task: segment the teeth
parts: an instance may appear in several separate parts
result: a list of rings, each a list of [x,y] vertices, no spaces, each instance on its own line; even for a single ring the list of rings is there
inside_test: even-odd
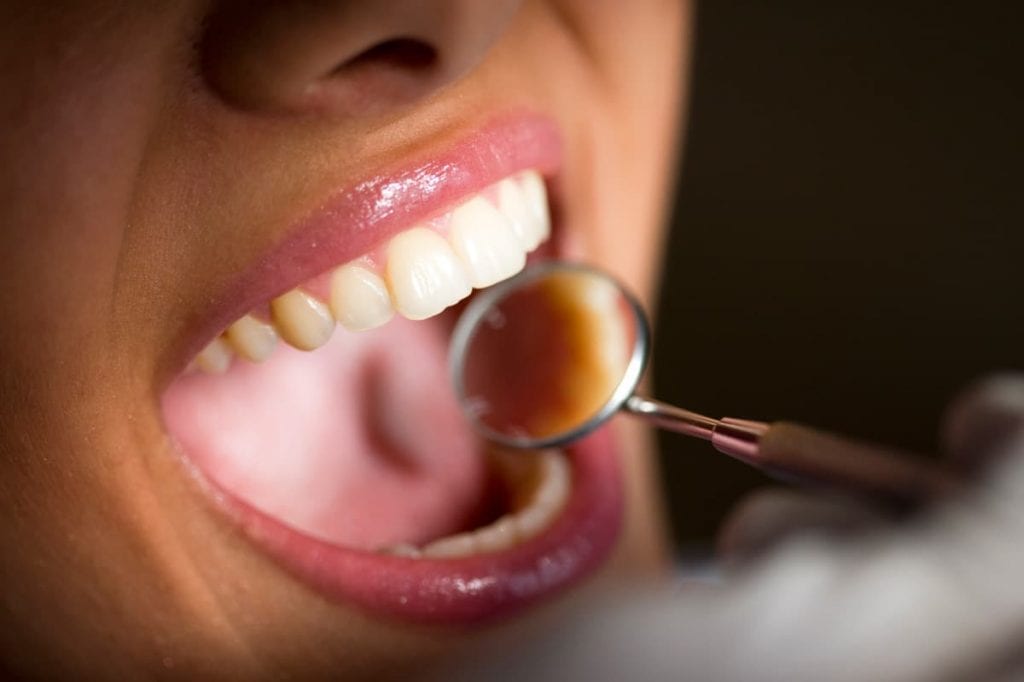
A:
[[[551,235],[544,179],[537,171],[525,171],[497,182],[441,216],[396,235],[390,242],[334,270],[327,279],[317,279],[282,295],[270,302],[271,320],[269,324],[250,314],[234,322],[219,341],[214,341],[193,364],[204,371],[225,372],[235,354],[257,363],[271,355],[279,338],[300,350],[315,350],[331,337],[336,322],[354,333],[375,328],[387,323],[397,312],[408,319],[421,320],[437,314],[469,295],[473,288],[483,288],[515,275],[525,266],[526,255]]]
[[[330,307],[335,319],[347,329],[351,331],[362,331],[377,327],[389,321],[394,313],[389,294],[384,281],[372,271],[358,265],[350,264],[339,267],[334,272],[331,279]]]
[[[272,325],[260,321],[249,315],[246,315],[235,322],[226,332],[226,337],[231,346],[237,354],[253,362],[259,362],[269,357],[276,345],[278,336]]]
[[[531,507],[516,515],[516,529],[519,536],[531,537],[537,534],[544,526],[547,520],[543,509]]]
[[[396,556],[410,558],[419,558],[423,555],[420,549],[410,544],[402,543],[389,548],[385,551],[389,554]]]
[[[465,266],[472,286],[478,288],[489,286],[519,272],[525,266],[525,250],[516,235],[512,232],[508,219],[488,201],[481,197],[476,197],[457,208],[452,214],[449,239],[454,250]]]
[[[500,551],[512,546],[517,542],[519,530],[516,518],[511,515],[501,517],[498,521],[476,531],[476,551],[483,553]]]
[[[474,552],[476,545],[475,538],[473,533],[464,533],[438,540],[426,546],[423,550],[423,556],[429,558],[452,558],[470,555]]]
[[[196,357],[194,362],[197,368],[204,372],[213,374],[225,372],[229,368],[232,358],[232,352],[230,347],[226,341],[222,338],[218,337],[205,347]]]
[[[527,247],[531,249],[550,236],[550,217],[548,209],[548,203],[545,185],[543,180],[537,172],[526,172],[519,177],[526,199],[526,203],[536,222],[535,227],[536,242]]]
[[[393,238],[388,246],[386,277],[396,310],[405,317],[412,320],[421,320],[432,316],[469,295],[471,290],[465,269],[447,242],[438,233],[423,227],[418,227],[406,231]]]
[[[512,178],[508,178],[498,183],[497,189],[499,209],[509,222],[510,228],[517,237],[525,250],[530,251],[537,247],[544,239],[543,219],[538,215],[536,209],[532,206],[520,181]]]
[[[270,307],[275,326],[283,339],[292,346],[302,350],[313,350],[323,345],[332,335],[335,323],[327,307],[315,298],[298,289],[294,289],[273,300]]]
[[[537,489],[532,505],[544,509],[557,511],[564,502],[571,485],[571,471],[564,455],[555,451],[548,451],[543,457],[541,467],[541,482]]]
[[[402,544],[384,549],[382,553],[411,558],[458,558],[476,554],[502,551],[537,535],[551,524],[568,499],[571,488],[571,471],[566,457],[560,452],[551,450],[538,453],[521,453],[510,456],[523,458],[536,457],[536,477],[538,481],[525,506],[514,513],[509,514],[486,526],[471,532],[461,533],[433,541],[420,550],[408,544]]]

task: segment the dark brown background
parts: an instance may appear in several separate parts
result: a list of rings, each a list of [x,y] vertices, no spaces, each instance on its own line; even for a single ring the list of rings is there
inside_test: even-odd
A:
[[[1023,3],[814,2],[714,0],[700,4],[689,125],[656,344],[658,397],[716,415],[794,419],[927,452],[937,450],[936,428],[947,400],[973,378],[998,369],[1024,369],[1024,212],[1021,165],[1024,161],[1024,97],[1021,90]],[[700,443],[663,435],[664,471],[677,537],[683,549],[707,542],[723,513],[744,492],[765,479]]]

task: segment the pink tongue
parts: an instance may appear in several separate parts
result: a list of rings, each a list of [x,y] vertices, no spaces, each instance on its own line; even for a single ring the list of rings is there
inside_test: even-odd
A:
[[[187,455],[212,479],[236,497],[302,531],[334,543],[371,550],[400,542],[419,543],[475,525],[484,510],[487,474],[475,442],[459,414],[445,367],[446,339],[441,323],[394,320],[379,330],[354,335],[339,328],[327,346],[307,354],[282,345],[269,360],[257,366],[237,359],[228,374],[217,376],[194,374],[179,378],[167,391],[163,404],[167,428]]]

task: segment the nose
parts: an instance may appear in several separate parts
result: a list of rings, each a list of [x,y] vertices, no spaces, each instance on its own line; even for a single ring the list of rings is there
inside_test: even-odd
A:
[[[266,111],[347,115],[374,113],[411,103],[458,79],[477,65],[505,29],[522,0],[229,0],[212,10],[200,46],[203,75],[213,90],[235,106]]]

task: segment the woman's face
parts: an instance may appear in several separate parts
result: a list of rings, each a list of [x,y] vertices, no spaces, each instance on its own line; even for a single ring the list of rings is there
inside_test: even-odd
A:
[[[501,459],[470,435],[457,413],[445,373],[445,343],[453,312],[438,311],[522,267],[523,257],[581,259],[605,267],[649,298],[655,278],[667,177],[674,145],[689,14],[683,1],[560,0],[190,1],[155,3],[7,2],[0,9],[0,216],[0,553],[2,670],[135,676],[142,670],[254,679],[291,672],[375,676],[404,674],[489,632],[523,626],[602,580],[652,570],[660,557],[655,497],[643,434],[618,422],[569,452]]]

